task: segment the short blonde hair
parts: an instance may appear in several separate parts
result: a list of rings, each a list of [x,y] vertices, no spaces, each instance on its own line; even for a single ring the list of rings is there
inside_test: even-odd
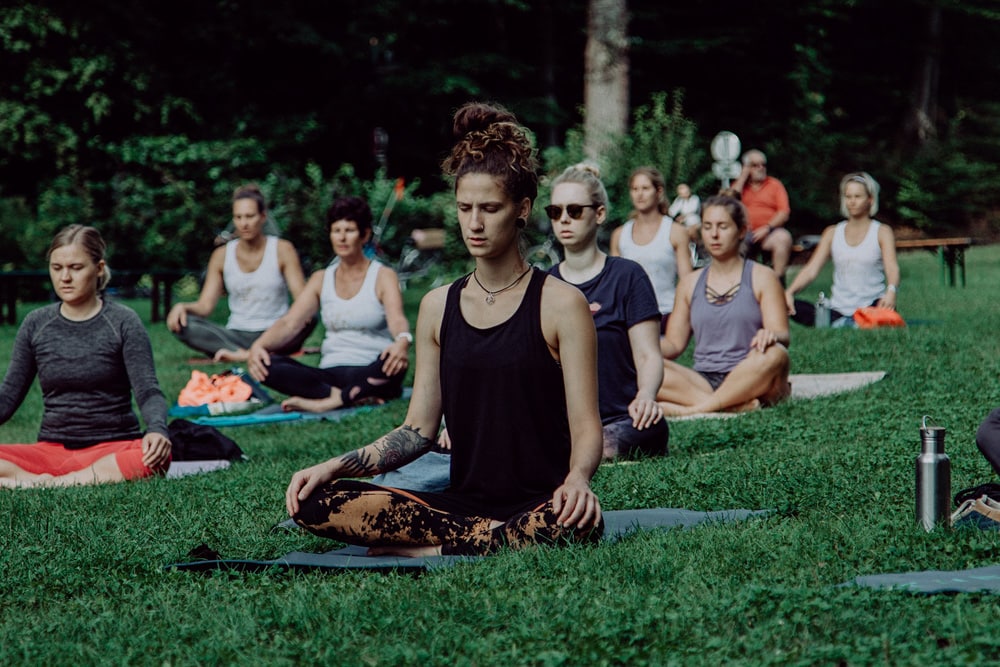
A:
[[[873,216],[878,212],[879,206],[879,192],[880,186],[872,176],[866,172],[861,171],[847,174],[840,182],[840,211],[843,216],[848,217],[849,213],[846,206],[846,188],[849,183],[861,183],[865,188],[867,193],[871,200],[868,215]]]

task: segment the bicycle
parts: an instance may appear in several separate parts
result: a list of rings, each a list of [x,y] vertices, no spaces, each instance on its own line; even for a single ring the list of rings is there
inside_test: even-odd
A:
[[[365,251],[368,258],[378,258],[384,265],[392,267],[396,270],[401,289],[405,290],[409,281],[423,278],[429,275],[442,256],[445,243],[445,230],[435,228],[413,229],[402,247],[398,261],[393,261],[388,255],[380,242],[387,228],[388,220],[396,204],[405,194],[404,178],[397,178],[394,186],[379,218],[372,228],[372,234]],[[438,274],[430,287],[440,286],[444,282],[442,277]]]
[[[551,224],[549,222],[545,240],[540,244],[529,247],[525,252],[525,259],[530,266],[543,270],[547,270],[561,261],[561,257],[556,247],[556,243]]]
[[[408,240],[402,249],[396,269],[401,288],[405,290],[408,282],[426,277],[432,270],[442,257],[445,244],[445,230],[440,228],[417,228],[412,231]],[[431,288],[437,287],[444,283],[444,279],[440,273],[432,281]]]

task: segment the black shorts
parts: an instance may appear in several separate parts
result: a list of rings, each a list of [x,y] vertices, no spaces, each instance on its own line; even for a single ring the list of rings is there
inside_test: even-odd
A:
[[[723,382],[729,374],[731,372],[712,372],[696,371],[707,380],[713,391],[715,391]]]

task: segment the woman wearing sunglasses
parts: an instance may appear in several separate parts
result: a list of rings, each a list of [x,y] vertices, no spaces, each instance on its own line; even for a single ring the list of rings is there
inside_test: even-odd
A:
[[[467,104],[457,111],[452,122],[456,143],[442,168],[454,180],[458,222],[464,243],[475,264],[475,271],[451,284],[431,291],[422,300],[416,328],[416,361],[413,392],[404,424],[371,444],[294,474],[286,492],[286,507],[297,524],[321,536],[371,547],[370,552],[409,555],[488,554],[502,547],[521,548],[532,544],[598,540],[603,527],[599,502],[589,483],[601,460],[602,434],[598,408],[596,335],[588,305],[578,290],[528,265],[519,250],[520,238],[537,195],[537,163],[529,135],[508,110],[484,104]],[[401,490],[346,478],[371,476],[398,468],[431,449],[443,415],[447,420],[452,452],[450,488],[440,493]]]
[[[709,265],[683,278],[678,286],[674,309],[665,335],[660,342],[665,365],[663,382],[657,397],[665,414],[682,415],[724,411],[744,411],[775,403],[789,394],[789,325],[782,287],[773,271],[768,267],[744,258],[739,250],[747,231],[746,211],[738,200],[725,194],[708,198],[703,207],[701,232],[703,243],[711,258]],[[672,362],[684,352],[693,333],[695,340],[693,369]]]
[[[597,247],[597,229],[607,218],[608,198],[597,167],[587,164],[568,167],[553,182],[550,205],[545,208],[556,237],[564,248],[565,259],[550,270],[552,274],[576,286],[587,298],[597,331],[599,403],[604,435],[603,457],[609,459],[641,452],[647,455],[666,455],[670,429],[655,398],[664,374],[662,359],[658,346],[659,308],[650,280],[640,265],[633,261],[605,254]]]
[[[794,321],[807,326],[814,326],[816,317],[813,304],[793,298],[797,293],[809,285],[817,276],[827,260],[832,257],[834,270],[830,306],[830,321],[836,326],[853,325],[852,316],[857,309],[868,306],[877,306],[895,309],[900,272],[896,256],[895,238],[891,228],[871,218],[878,212],[879,184],[865,171],[845,175],[840,184],[841,212],[846,219],[825,229],[820,241],[808,262],[798,274],[787,289],[785,295],[788,312]]]
[[[629,179],[630,196],[634,209],[629,220],[612,232],[610,243],[610,254],[634,260],[641,265],[649,276],[654,288],[661,316],[660,333],[664,332],[674,304],[675,286],[678,280],[692,271],[688,232],[684,226],[673,221],[667,213],[669,206],[665,198],[665,180],[657,169],[645,166],[634,170]]]

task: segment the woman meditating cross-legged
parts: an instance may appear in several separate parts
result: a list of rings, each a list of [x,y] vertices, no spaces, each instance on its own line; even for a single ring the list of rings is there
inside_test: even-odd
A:
[[[430,291],[422,300],[416,330],[416,362],[414,388],[404,424],[371,444],[295,474],[286,491],[286,507],[296,523],[321,536],[371,547],[370,552],[412,555],[490,553],[504,546],[519,548],[531,544],[597,540],[603,527],[599,502],[589,485],[601,459],[601,424],[598,411],[595,330],[586,300],[576,288],[529,266],[519,252],[519,240],[537,194],[537,164],[529,135],[509,111],[485,104],[468,104],[456,111],[453,128],[457,142],[442,167],[454,180],[459,226],[467,249],[475,261],[475,271],[452,284]],[[444,415],[452,444],[451,487],[442,493],[406,491],[343,478],[371,476],[402,466],[431,448]]]
[[[321,412],[366,402],[379,402],[400,396],[408,364],[409,345],[412,339],[404,312],[402,296],[397,274],[391,269],[365,256],[364,247],[372,232],[372,213],[366,201],[357,197],[345,197],[335,201],[327,213],[327,231],[336,259],[329,267],[314,273],[288,312],[252,343],[248,357],[248,369],[253,377],[267,386],[291,396],[281,404],[287,410]],[[319,367],[311,367],[274,352],[286,348],[316,316],[318,310],[326,330]]]
[[[294,299],[303,289],[305,280],[297,252],[291,242],[264,234],[267,212],[265,198],[256,184],[248,184],[237,188],[233,195],[232,208],[233,222],[237,238],[215,249],[210,258],[203,286],[197,301],[177,303],[168,314],[166,324],[181,342],[217,361],[246,361],[249,345],[288,310],[289,292]],[[224,292],[229,294],[230,319],[224,327],[207,319],[214,310]],[[297,351],[316,325],[314,321],[301,330],[296,338],[287,341],[281,351],[288,354]]]
[[[597,246],[597,228],[607,219],[608,197],[596,166],[583,164],[569,167],[554,179],[550,205],[546,207],[556,237],[564,247],[565,260],[550,270],[552,274],[576,286],[588,300],[597,331],[599,402],[604,434],[604,458],[611,459],[636,453],[659,455],[668,453],[669,427],[655,398],[663,377],[663,362],[658,345],[660,313],[651,282],[641,265],[630,260],[606,255]]]
[[[841,212],[847,219],[827,227],[811,257],[786,290],[785,295],[788,311],[794,321],[807,326],[814,326],[816,317],[814,305],[793,297],[812,282],[828,259],[833,259],[834,272],[831,293],[831,323],[842,321],[853,324],[852,316],[857,309],[872,305],[895,309],[900,276],[896,253],[895,237],[891,227],[871,218],[878,212],[879,185],[867,172],[856,172],[845,175],[840,184]]]
[[[138,316],[126,306],[105,299],[102,292],[111,276],[104,259],[105,244],[95,228],[73,224],[57,233],[48,253],[50,278],[60,302],[29,312],[17,332],[10,363],[0,389],[0,424],[6,422],[23,402],[37,374],[45,405],[37,443],[0,445],[0,487],[61,486],[113,482],[150,476],[168,469],[171,449],[166,426],[167,404],[157,382],[149,337]],[[133,394],[147,428],[144,435],[132,407]]]
[[[768,267],[746,259],[740,254],[740,245],[747,232],[746,212],[739,200],[718,194],[705,201],[702,216],[702,240],[711,260],[709,265],[683,278],[678,287],[674,310],[660,345],[665,362],[664,379],[657,397],[665,414],[676,416],[721,411],[741,411],[775,403],[789,395],[789,357],[786,347],[789,343],[789,328],[783,290],[773,271]],[[693,370],[673,362],[686,348],[693,332],[695,341]]]

